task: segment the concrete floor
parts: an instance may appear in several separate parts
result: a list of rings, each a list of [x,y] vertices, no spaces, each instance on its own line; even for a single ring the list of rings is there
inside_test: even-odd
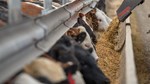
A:
[[[150,0],[145,0],[145,3],[144,3],[138,7],[137,8],[136,10],[135,8],[135,13],[137,16],[137,20],[138,24],[137,24],[140,31],[142,38],[142,40],[144,43],[145,50],[144,48],[146,54],[148,57],[149,63],[150,61],[150,20],[149,16],[150,12]]]
[[[133,13],[134,13],[134,16],[131,17],[131,26],[132,24],[135,28],[132,29],[133,41],[134,50],[135,54],[135,58],[137,70],[138,80],[139,80],[139,84],[150,84],[150,16],[149,18],[150,12],[150,0],[145,0],[145,2],[141,5],[140,5],[135,9]]]

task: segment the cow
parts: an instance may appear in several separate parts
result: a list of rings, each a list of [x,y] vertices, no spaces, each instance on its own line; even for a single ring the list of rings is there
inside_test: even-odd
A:
[[[63,36],[59,39],[61,40],[58,40],[54,46],[47,52],[47,55],[51,56],[53,58],[58,61],[62,62],[63,63],[70,63],[68,64],[72,63],[71,64],[69,67],[65,68],[65,72],[67,73],[71,72],[70,73],[74,74],[79,68],[79,63],[75,56],[74,55],[74,50],[72,48],[73,44],[75,44],[74,40],[71,38],[67,36]]]
[[[88,33],[85,28],[86,27],[80,26],[71,28],[72,30],[73,28],[72,33],[74,29],[75,30],[79,32],[77,32],[74,31],[75,32],[74,36],[73,34],[69,34],[73,37],[72,38],[76,39],[74,40],[79,43],[82,47],[83,48],[90,51],[90,52],[95,59],[97,61],[98,61],[98,57],[99,58],[96,52],[94,44],[93,44],[89,34]],[[69,32],[68,31],[68,33],[69,33]]]
[[[111,19],[102,11],[97,8],[95,8],[89,12],[87,14],[86,13],[84,17],[86,17],[87,24],[88,23],[91,27],[92,29],[93,27],[93,31],[96,36],[96,39],[99,39],[99,37],[100,39],[99,32],[103,32],[108,30],[107,29],[109,25],[112,20],[113,19]]]
[[[77,20],[77,23],[71,28],[66,32],[66,35],[70,36],[75,39],[75,41],[79,43],[83,48],[89,50],[94,58],[95,58],[96,61],[98,61],[98,57],[95,50],[95,45],[97,41],[96,37],[93,32],[92,28],[90,26],[85,20],[85,18],[83,14],[81,13],[79,13],[79,16]]]
[[[76,74],[73,72],[72,71],[78,72],[76,71],[79,70],[82,74],[86,84],[110,84],[110,81],[109,80],[104,74],[101,70],[102,69],[98,68],[97,64],[94,58],[88,50],[84,49],[77,43],[72,40],[73,39],[67,36],[63,36],[51,49],[47,54],[51,56],[55,59],[64,63],[68,62],[69,61],[73,64],[78,64],[78,68],[77,67],[73,67],[69,70],[72,70],[67,72],[67,73],[71,72],[71,74]],[[79,61],[78,62],[78,63],[75,62]]]
[[[37,77],[43,77],[47,78],[50,82],[54,83],[58,83],[62,81],[66,80],[66,76],[60,64],[52,60],[46,59],[48,58],[41,57],[34,60],[34,61],[26,66],[25,65],[24,71],[32,76],[36,78]]]
[[[28,16],[36,17],[40,15],[42,13],[42,9],[43,10],[45,9],[43,7],[33,3],[27,2],[22,2],[22,8],[21,9],[23,13],[24,14]]]
[[[91,39],[94,44],[98,43],[97,42],[97,40],[95,34],[94,35],[93,30],[89,24],[87,23],[86,18],[84,15],[85,14],[79,13],[79,18],[78,16],[77,22],[73,27],[83,26],[87,32],[90,36]]]
[[[74,46],[75,50],[75,55],[78,60],[79,60],[81,68],[80,66],[80,72],[81,72],[86,83],[87,84],[110,84],[110,82],[108,78],[107,78],[101,70],[100,67],[99,69],[95,60],[88,51],[87,51],[80,46],[78,45],[76,45]]]

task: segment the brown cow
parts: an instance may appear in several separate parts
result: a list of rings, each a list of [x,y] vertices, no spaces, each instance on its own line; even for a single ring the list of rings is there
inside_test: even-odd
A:
[[[33,17],[38,16],[39,16],[44,8],[36,4],[28,2],[22,2],[22,12],[26,15],[31,16],[35,16]]]

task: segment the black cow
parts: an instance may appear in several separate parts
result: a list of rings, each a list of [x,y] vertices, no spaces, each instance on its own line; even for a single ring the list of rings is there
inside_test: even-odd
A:
[[[91,54],[79,46],[77,44],[75,47],[75,55],[79,61],[80,62],[80,66],[81,66],[80,70],[83,75],[84,81],[85,79],[86,84],[110,84],[110,82],[108,78],[106,78],[106,77],[102,71],[98,67],[96,62],[92,56],[90,56]]]
[[[77,59],[74,55],[74,50],[72,46],[73,46],[71,42],[72,42],[74,41],[70,38],[66,36],[62,36],[62,37],[51,49],[47,54],[50,56],[52,56],[54,59],[63,63],[72,62],[73,64],[73,65],[65,69],[65,71],[66,73],[71,72],[73,74],[77,71],[79,67],[79,63]]]
[[[48,53],[48,54],[57,60],[66,63],[64,62],[72,61],[70,62],[74,63],[74,67],[70,67],[67,73],[71,71],[73,73],[78,69],[79,69],[83,76],[84,80],[85,80],[86,84],[110,84],[110,81],[109,80],[100,69],[100,67],[99,69],[95,60],[91,55],[89,51],[84,49],[79,45],[75,43],[69,38],[65,36],[63,36],[53,47]]]

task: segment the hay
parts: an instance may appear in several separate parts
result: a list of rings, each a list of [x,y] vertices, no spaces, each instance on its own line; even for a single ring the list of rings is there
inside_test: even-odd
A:
[[[119,28],[118,25],[119,27],[119,22],[118,18],[115,18],[111,23],[107,31],[102,34],[101,33],[101,38],[99,39],[97,44],[96,47],[97,53],[99,57],[98,66],[99,64],[99,66],[108,78],[110,79],[111,83],[112,84],[119,84],[119,76],[120,78],[119,72],[120,68],[119,70],[120,67],[121,53],[114,50],[114,48],[116,44],[115,39],[117,35],[117,32]]]
[[[104,33],[101,37],[103,39],[104,39],[109,42],[113,44],[116,44],[115,39],[118,34],[119,25],[120,23],[117,17],[116,18],[115,17],[108,28],[109,29],[105,32]]]

